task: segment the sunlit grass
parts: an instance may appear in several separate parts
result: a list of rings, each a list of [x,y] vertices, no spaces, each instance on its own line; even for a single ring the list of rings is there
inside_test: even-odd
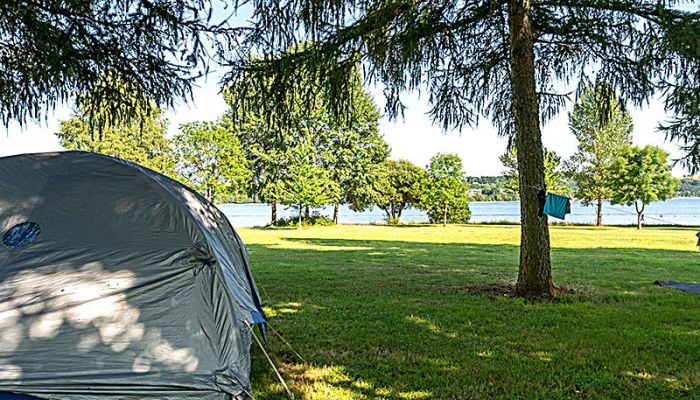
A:
[[[695,246],[695,229],[665,228],[575,227],[551,227],[555,283],[576,289],[574,294],[564,296],[552,303],[536,303],[500,296],[482,297],[466,293],[469,286],[512,282],[516,277],[520,226],[466,225],[460,226],[345,226],[290,230],[241,229],[240,233],[249,248],[254,276],[259,284],[271,326],[281,333],[307,361],[302,363],[287,346],[271,334],[269,349],[298,399],[346,399],[639,398],[700,398],[700,297],[653,285],[654,280],[700,281],[700,253]],[[254,350],[253,386],[256,399],[283,399],[284,392],[258,350]]]

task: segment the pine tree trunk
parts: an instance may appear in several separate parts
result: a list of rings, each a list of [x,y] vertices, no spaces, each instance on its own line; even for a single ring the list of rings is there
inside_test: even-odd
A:
[[[339,212],[339,205],[337,202],[334,207],[333,218],[333,223],[337,225],[338,224]]]
[[[277,221],[277,204],[275,199],[272,199],[270,203],[271,209],[271,224],[274,225]]]
[[[538,98],[535,91],[534,55],[532,23],[530,17],[531,6],[529,0],[511,0],[509,6],[510,49],[512,104],[515,123],[521,217],[521,235],[519,272],[516,287],[517,295],[524,297],[553,297],[556,293],[551,276],[550,243],[547,216],[540,213],[539,192],[545,191],[543,149],[540,128]]]
[[[598,196],[597,201],[597,218],[596,225],[598,226],[602,226],[602,219],[603,215],[602,211],[603,207],[603,201],[602,196]]]
[[[299,204],[299,205],[298,224],[297,229],[301,230],[302,228],[302,221],[303,205],[301,204]]]

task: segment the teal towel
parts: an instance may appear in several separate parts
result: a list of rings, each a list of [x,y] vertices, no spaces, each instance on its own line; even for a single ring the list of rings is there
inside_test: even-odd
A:
[[[547,195],[543,212],[547,215],[555,217],[563,220],[566,214],[571,213],[570,199],[567,197],[549,193]]]

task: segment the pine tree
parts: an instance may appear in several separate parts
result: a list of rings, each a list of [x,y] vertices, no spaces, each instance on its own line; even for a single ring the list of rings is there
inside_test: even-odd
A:
[[[195,79],[205,73],[211,59],[216,57],[214,50],[237,37],[227,24],[212,20],[213,5],[211,0],[108,0],[68,1],[37,0],[33,1],[0,1],[0,116],[0,120],[5,124],[12,120],[22,123],[44,117],[57,105],[77,99],[79,106],[87,111],[86,115],[91,127],[103,128],[129,120],[139,123],[144,116],[136,111],[152,102],[161,108],[173,105],[174,101],[188,99]],[[90,91],[89,99],[82,96]]]

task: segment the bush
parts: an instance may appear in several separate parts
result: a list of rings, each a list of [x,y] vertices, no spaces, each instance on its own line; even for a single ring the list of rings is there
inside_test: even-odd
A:
[[[457,224],[468,223],[469,219],[471,218],[471,214],[467,203],[465,202],[458,207],[454,207],[448,210],[447,219],[447,224]],[[427,210],[428,219],[431,224],[442,224],[444,221],[444,210],[442,209],[433,208]]]
[[[333,220],[320,214],[319,212],[313,212],[310,218],[302,218],[302,226],[329,226],[334,225]],[[294,228],[298,226],[298,216],[294,216],[287,218],[279,218],[272,226],[279,227],[285,227]]]
[[[386,218],[386,221],[388,225],[398,225],[400,222],[400,218],[398,217],[395,218],[390,216]]]

